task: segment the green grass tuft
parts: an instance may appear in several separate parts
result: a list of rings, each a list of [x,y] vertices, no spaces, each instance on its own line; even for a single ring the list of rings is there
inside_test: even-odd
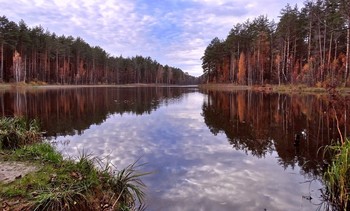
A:
[[[326,149],[336,154],[335,156],[326,172],[324,174],[326,184],[329,194],[329,199],[332,205],[336,208],[340,210],[348,210],[350,202],[350,145],[350,141],[348,138],[343,145],[337,144],[339,145],[330,146]]]
[[[110,187],[115,193],[119,193],[117,200],[123,204],[127,204],[131,207],[135,207],[138,204],[143,204],[145,196],[143,189],[147,186],[142,182],[141,177],[150,174],[149,172],[145,173],[139,173],[137,169],[144,164],[137,165],[137,160],[136,162],[119,171],[112,177],[108,181]]]
[[[39,160],[56,164],[59,164],[63,159],[62,155],[58,152],[48,143],[40,143],[38,144],[25,146],[19,149],[14,152],[14,157],[19,160]]]
[[[35,120],[29,121],[24,118],[20,117],[16,117],[10,118],[2,117],[0,120],[0,149],[15,149],[20,147],[26,145],[42,141],[42,135],[39,129],[39,123]]]
[[[78,208],[76,207],[88,207],[88,203],[87,199],[84,194],[86,190],[78,185],[72,184],[68,186],[63,186],[48,188],[48,187],[41,190],[38,190],[37,194],[38,194],[35,198],[36,202],[33,206],[35,210],[73,210]]]

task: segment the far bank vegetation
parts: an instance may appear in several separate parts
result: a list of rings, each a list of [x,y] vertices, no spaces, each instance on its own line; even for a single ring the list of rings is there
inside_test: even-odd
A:
[[[130,58],[126,58],[122,56],[113,56],[98,46],[92,46],[80,37],[75,38],[68,35],[58,35],[47,30],[41,26],[37,26],[30,28],[22,19],[18,24],[9,20],[4,16],[0,16],[0,82],[17,82],[59,84],[115,84],[138,83],[169,84],[191,84],[196,83],[196,78],[178,68],[160,64],[155,60],[149,57],[145,57],[136,55]]]
[[[207,83],[234,83],[242,85],[289,84],[304,84],[308,86],[324,87],[329,86],[349,86],[350,36],[350,0],[319,0],[313,1],[307,0],[302,7],[288,5],[281,10],[279,23],[270,20],[265,16],[260,16],[252,20],[236,24],[225,39],[214,38],[207,47],[202,58],[202,65],[204,72],[201,81]]]

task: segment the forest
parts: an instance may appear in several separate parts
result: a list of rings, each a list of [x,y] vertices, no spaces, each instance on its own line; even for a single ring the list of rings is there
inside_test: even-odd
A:
[[[197,83],[196,78],[182,71],[181,69],[160,64],[155,60],[149,57],[136,56],[131,58],[116,57],[111,55],[98,46],[91,46],[81,38],[63,35],[59,36],[46,30],[41,26],[37,26],[30,28],[22,19],[18,24],[9,20],[4,16],[0,16],[0,82],[36,82],[52,84],[115,84],[138,83],[169,84],[192,84]]]
[[[202,58],[203,75],[200,77],[203,83],[232,83],[244,85],[289,84],[305,84],[309,86],[325,87],[330,86],[349,86],[349,62],[350,54],[349,50],[350,40],[350,0],[307,0],[301,9],[288,5],[281,10],[278,24],[264,16],[259,16],[252,20],[248,20],[243,23],[239,23],[233,26],[225,40],[215,37],[207,47]]]

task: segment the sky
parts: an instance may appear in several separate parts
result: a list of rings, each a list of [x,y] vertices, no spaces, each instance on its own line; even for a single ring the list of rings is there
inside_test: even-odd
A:
[[[4,15],[10,20],[18,23],[22,18],[29,27],[41,25],[45,29],[60,35],[80,37],[92,46],[100,46],[113,56],[132,57],[138,55],[155,59],[160,63],[179,68],[193,76],[200,76],[203,72],[200,59],[203,55],[206,47],[214,37],[225,39],[233,26],[261,15],[266,15],[271,20],[277,21],[280,12],[288,3],[293,6],[297,4],[301,8],[304,0],[171,0],[50,0],[0,0],[0,16]]]

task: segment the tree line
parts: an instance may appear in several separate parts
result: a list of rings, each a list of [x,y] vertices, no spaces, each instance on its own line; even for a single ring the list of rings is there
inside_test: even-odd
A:
[[[10,21],[4,16],[0,16],[0,81],[5,82],[43,82],[53,84],[113,84],[136,83],[177,84],[191,84],[196,83],[196,78],[182,71],[181,69],[160,64],[155,60],[149,57],[136,56],[131,58],[118,57],[112,56],[99,46],[91,46],[81,38],[63,35],[59,36],[44,29],[40,26],[29,28],[22,19],[17,25],[14,21]]]
[[[223,41],[215,37],[207,47],[202,58],[202,66],[204,73],[201,78],[202,82],[233,83],[245,85],[286,84],[306,84],[310,86],[346,86],[350,84],[349,78],[350,42],[350,0],[307,0],[301,9],[288,5],[281,10],[279,22],[270,21],[265,15],[235,25]]]

